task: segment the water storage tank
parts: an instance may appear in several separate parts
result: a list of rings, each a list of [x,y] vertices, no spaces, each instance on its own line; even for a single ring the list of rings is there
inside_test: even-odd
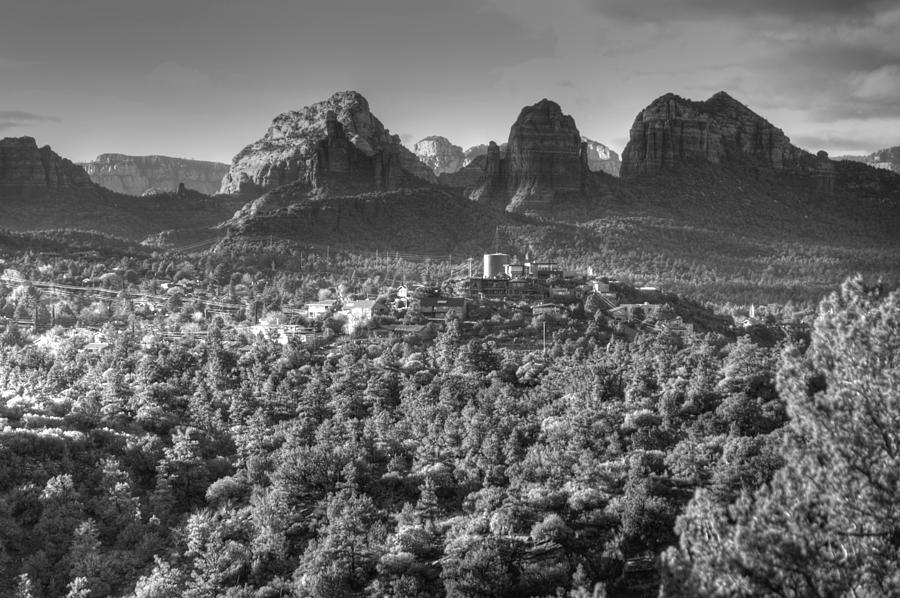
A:
[[[505,265],[509,263],[509,255],[507,254],[497,253],[499,254],[484,254],[484,263],[483,278],[495,278],[503,274]]]

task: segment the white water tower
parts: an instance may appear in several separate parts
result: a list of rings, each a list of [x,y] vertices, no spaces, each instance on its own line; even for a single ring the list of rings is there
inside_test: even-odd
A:
[[[505,267],[509,262],[510,257],[508,254],[498,253],[493,254],[484,254],[484,261],[483,278],[495,278],[503,274]]]

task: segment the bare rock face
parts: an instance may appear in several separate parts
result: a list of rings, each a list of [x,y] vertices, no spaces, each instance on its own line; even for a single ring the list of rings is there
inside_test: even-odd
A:
[[[227,173],[229,168],[227,164],[154,155],[148,156],[132,156],[120,154],[101,154],[93,161],[80,164],[95,183],[116,192],[130,195],[141,196],[152,190],[158,193],[175,192],[181,182],[188,188],[209,195],[217,193],[220,187],[222,179]]]
[[[499,146],[492,140],[488,145],[487,151],[483,159],[482,176],[478,185],[469,196],[472,201],[487,202],[499,200],[505,202],[507,198],[506,172],[505,171],[506,161],[501,158],[501,152]]]
[[[367,100],[356,91],[338,92],[326,100],[298,110],[284,113],[276,117],[263,138],[249,145],[236,155],[228,172],[222,180],[221,193],[259,193],[299,181],[305,183],[312,191],[324,191],[319,186],[329,182],[333,186],[345,185],[341,192],[357,190],[367,191],[393,189],[395,185],[419,185],[437,180],[433,172],[400,143],[399,137],[391,134],[371,112]]]
[[[480,157],[487,155],[489,144],[478,144],[480,145],[472,146],[464,151],[464,158],[463,167],[467,166],[471,164]],[[501,156],[505,155],[507,147],[507,143],[505,142],[499,145]]]
[[[470,199],[482,202],[504,202],[507,212],[526,212],[548,209],[559,195],[583,193],[589,171],[587,165],[587,150],[571,116],[563,114],[557,103],[544,99],[534,105],[523,108],[511,129],[505,158],[501,158],[499,146],[493,143],[489,145],[482,182],[470,195]]]
[[[695,102],[670,93],[660,97],[638,114],[630,132],[630,140],[623,153],[621,172],[623,178],[653,174],[685,164],[741,164],[776,171],[800,169],[807,153],[792,145],[782,131],[724,92],[720,92],[703,102]]]
[[[621,163],[619,155],[614,151],[605,145],[601,143],[582,136],[582,142],[586,143],[587,151],[587,160],[588,168],[593,172],[603,172],[618,177],[620,173]]]
[[[93,184],[85,171],[70,161],[59,156],[48,146],[38,148],[35,139],[28,137],[6,138],[0,140],[0,187],[23,189],[76,189],[92,188]]]
[[[835,164],[829,159],[827,151],[819,151],[816,156],[816,160],[812,175],[815,189],[820,192],[830,194],[834,193],[835,189],[836,173]]]
[[[443,136],[429,136],[416,143],[413,151],[420,161],[430,168],[436,176],[446,173],[454,173],[460,170],[463,166],[465,158],[462,148],[453,144]]]

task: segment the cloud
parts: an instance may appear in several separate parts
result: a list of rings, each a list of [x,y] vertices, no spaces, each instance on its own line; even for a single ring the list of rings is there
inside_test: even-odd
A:
[[[742,0],[738,1],[718,0],[667,0],[663,2],[656,0],[590,0],[586,3],[594,10],[609,17],[643,21],[659,22],[754,18],[759,19],[779,18],[795,22],[806,23],[832,20],[837,17],[855,20],[872,18],[884,10],[895,6],[894,0],[792,0]]]
[[[896,64],[889,64],[868,72],[855,74],[850,77],[851,94],[855,97],[864,100],[889,103],[895,102],[900,94],[900,67]]]
[[[52,116],[47,116],[19,110],[0,110],[0,120],[5,121],[35,122],[59,121],[59,118]]]
[[[60,119],[54,116],[50,116],[42,115],[20,110],[0,110],[0,131],[7,130],[18,127],[34,125],[34,124],[48,122],[59,122]]]
[[[203,86],[210,82],[210,75],[202,71],[173,62],[169,61],[160,64],[144,76],[145,80],[154,85],[162,85],[175,88],[193,88]]]

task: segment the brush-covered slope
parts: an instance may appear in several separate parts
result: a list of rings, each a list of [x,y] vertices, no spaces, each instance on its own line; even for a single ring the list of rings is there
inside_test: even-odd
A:
[[[508,220],[505,214],[474,204],[454,190],[435,187],[330,197],[323,200],[310,199],[302,184],[296,183],[272,191],[241,210],[226,225],[231,238],[249,238],[271,236],[304,244],[325,245],[355,249],[378,249],[432,253],[437,252],[468,251],[476,253],[489,244],[497,224]]]

